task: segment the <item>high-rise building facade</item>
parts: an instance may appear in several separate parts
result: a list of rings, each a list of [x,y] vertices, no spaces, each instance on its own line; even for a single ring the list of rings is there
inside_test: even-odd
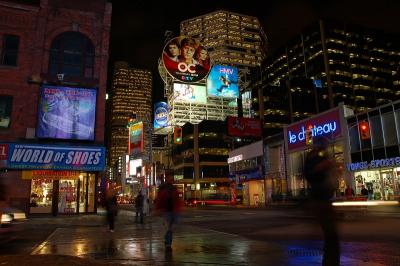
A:
[[[245,15],[222,10],[219,10],[214,12],[186,20],[181,22],[180,32],[184,35],[200,39],[207,49],[210,55],[211,60],[213,64],[224,64],[233,65],[241,69],[248,67],[250,68],[259,66],[265,57],[266,51],[267,39],[258,19],[255,17]]]
[[[311,25],[300,34],[278,50],[265,61],[252,86],[253,91],[262,88],[264,97],[261,103],[253,93],[253,103],[260,106],[264,105],[262,113],[259,107],[256,113],[259,117],[261,113],[265,123],[279,123],[278,127],[303,119],[313,114],[321,112],[336,106],[341,102],[357,112],[363,111],[399,98],[400,94],[398,66],[400,61],[400,38],[380,31],[330,20],[316,22]],[[276,101],[277,107],[271,106],[269,99],[278,96],[285,100],[280,103]]]
[[[239,87],[242,93],[240,98],[242,102],[239,110],[245,116],[252,116],[251,111],[251,94],[247,89],[250,80],[249,71],[253,68],[259,67],[265,58],[267,50],[267,38],[259,21],[256,17],[236,13],[224,10],[217,10],[217,11],[189,19],[181,22],[180,30],[180,34],[200,39],[209,52],[212,65],[217,65],[217,64],[234,66],[239,69]]]
[[[111,126],[109,140],[109,166],[114,167],[119,157],[124,156],[128,150],[128,127],[127,129],[128,120],[134,115],[138,121],[142,121],[144,126],[144,154],[149,155],[151,136],[150,132],[152,125],[152,120],[151,116],[152,110],[152,76],[151,71],[142,69],[132,68],[125,62],[119,61],[115,63],[113,76],[111,96],[111,103],[110,124]]]

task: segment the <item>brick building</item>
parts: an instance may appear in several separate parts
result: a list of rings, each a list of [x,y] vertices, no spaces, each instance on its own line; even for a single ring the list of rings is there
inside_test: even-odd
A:
[[[104,172],[105,162],[104,134],[105,112],[105,99],[108,57],[109,35],[111,20],[111,4],[104,0],[58,0],[0,1],[0,174],[3,199],[9,205],[20,208],[29,213],[69,213],[96,212],[97,184]]]

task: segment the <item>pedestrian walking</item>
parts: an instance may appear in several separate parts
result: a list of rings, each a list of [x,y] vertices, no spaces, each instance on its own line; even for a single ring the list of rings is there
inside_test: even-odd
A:
[[[166,231],[164,237],[165,251],[172,251],[173,230],[173,226],[177,223],[178,216],[182,208],[182,202],[179,198],[177,189],[173,184],[173,174],[170,173],[166,174],[166,179],[164,183],[160,185],[156,201],[156,212],[164,216],[164,223],[166,227]]]
[[[324,240],[324,248],[323,261],[322,265],[327,266],[335,265],[336,266],[340,265],[340,245],[336,225],[336,217],[331,201],[337,188],[337,183],[338,169],[334,160],[327,150],[328,141],[321,137],[314,139],[314,144],[311,151],[306,156],[304,167],[304,174],[311,187],[311,195],[312,207],[311,209],[323,232]]]
[[[116,192],[114,188],[111,188],[106,191],[106,193],[105,202],[107,214],[106,216],[109,229],[110,232],[114,232],[115,226],[115,216],[117,216],[118,210],[118,206],[117,201]]]
[[[135,199],[135,205],[136,211],[135,222],[138,223],[140,217],[140,223],[143,224],[143,210],[144,198],[141,192],[139,192]]]

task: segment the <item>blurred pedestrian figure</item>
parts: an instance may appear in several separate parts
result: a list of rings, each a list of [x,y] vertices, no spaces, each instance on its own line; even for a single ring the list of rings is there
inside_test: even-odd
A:
[[[345,194],[347,198],[350,198],[355,196],[354,191],[351,186],[347,186],[346,191],[345,189]]]
[[[374,198],[373,191],[373,187],[372,183],[367,183],[367,192],[368,200],[373,200]]]
[[[140,217],[140,223],[143,224],[143,208],[144,198],[141,192],[139,192],[135,199],[136,214],[135,218],[135,222],[138,223],[139,221],[139,215]]]
[[[361,194],[363,196],[368,196],[368,191],[365,187],[365,185],[362,185]]]
[[[335,216],[335,212],[331,203],[331,200],[337,188],[337,181],[338,171],[334,159],[329,154],[327,150],[327,140],[321,137],[322,138],[314,138],[313,148],[306,156],[304,167],[304,174],[311,187],[312,210],[316,219],[321,227],[324,238],[324,252],[322,265],[340,265],[340,245],[336,225]]]
[[[106,191],[105,203],[107,212],[107,220],[110,232],[114,232],[115,222],[115,216],[117,215],[118,209],[117,199],[116,192],[114,188],[111,188]]]
[[[166,251],[172,251],[173,229],[173,225],[176,224],[178,216],[182,208],[182,203],[179,197],[178,192],[176,188],[173,184],[173,174],[169,173],[165,175],[167,176],[164,184],[160,185],[156,201],[156,211],[164,216],[164,222],[166,226],[166,232],[164,238],[164,240]]]

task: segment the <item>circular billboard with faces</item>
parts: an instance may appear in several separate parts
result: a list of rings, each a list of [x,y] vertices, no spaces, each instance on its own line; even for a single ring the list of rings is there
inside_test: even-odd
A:
[[[168,73],[174,78],[180,81],[190,83],[199,81],[206,77],[210,70],[210,59],[207,51],[204,46],[201,45],[199,41],[190,37],[181,36],[171,39],[164,48],[162,58],[164,66]]]

